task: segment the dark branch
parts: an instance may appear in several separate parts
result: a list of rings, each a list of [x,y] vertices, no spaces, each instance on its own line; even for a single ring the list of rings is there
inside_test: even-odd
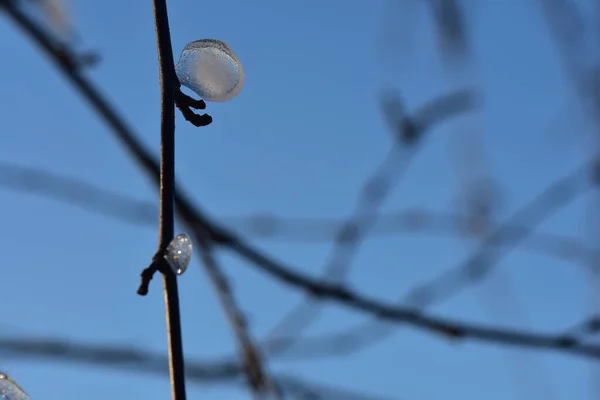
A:
[[[184,94],[179,87],[175,93],[175,103],[177,107],[180,111],[186,120],[193,124],[194,126],[199,127],[206,126],[212,123],[212,118],[210,115],[206,114],[199,115],[194,112],[193,109],[205,109],[207,104],[202,100],[196,100],[191,97]]]
[[[0,338],[0,353],[3,358],[16,357],[23,359],[29,358],[61,362],[67,362],[105,367],[115,370],[129,370],[136,373],[142,373],[163,376],[168,376],[168,359],[164,355],[138,349],[130,345],[121,347],[112,345],[87,344],[63,339],[33,338],[5,338]],[[384,397],[362,394],[356,391],[314,383],[287,376],[279,373],[275,379],[284,392],[295,398],[303,399],[302,394],[311,393],[327,400],[343,399],[370,400],[386,400]],[[234,361],[219,361],[207,362],[191,361],[186,364],[186,375],[189,381],[196,384],[228,384],[234,382],[242,385],[243,368]]]
[[[177,278],[175,272],[166,266],[166,262],[163,255],[174,236],[175,213],[174,204],[175,180],[175,92],[179,85],[175,72],[172,49],[168,13],[166,0],[153,0],[153,8],[159,66],[159,71],[161,98],[161,123],[160,180],[159,190],[160,194],[158,250],[153,262],[153,266],[145,271],[152,271],[155,267],[163,276],[165,299],[171,394],[172,400],[186,400],[184,355],[183,350]],[[138,293],[142,295],[149,282],[143,280]],[[142,278],[148,277],[152,275],[142,272]]]

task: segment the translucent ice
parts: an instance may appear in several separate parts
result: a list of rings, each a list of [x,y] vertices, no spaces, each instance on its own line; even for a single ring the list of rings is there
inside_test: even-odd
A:
[[[212,102],[223,102],[231,99],[239,93],[244,85],[245,75],[241,63],[228,45],[221,41],[213,39],[204,39],[189,43],[183,50],[176,66],[176,72],[181,84],[192,90],[204,100]]]
[[[192,244],[190,238],[185,233],[181,233],[176,236],[173,239],[169,244],[166,250],[165,258],[175,273],[181,275],[187,268],[191,258],[192,252]]]
[[[10,378],[7,374],[0,372],[0,399],[5,400],[31,400],[31,398],[19,387],[17,383]]]

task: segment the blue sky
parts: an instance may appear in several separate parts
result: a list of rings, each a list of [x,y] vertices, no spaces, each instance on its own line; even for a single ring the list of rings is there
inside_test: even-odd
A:
[[[175,58],[188,41],[214,37],[229,43],[244,65],[247,79],[242,93],[231,102],[208,105],[214,124],[198,130],[177,116],[177,171],[180,183],[216,219],[266,212],[289,217],[345,217],[351,213],[361,185],[394,144],[379,109],[378,95],[384,87],[400,89],[411,110],[454,87],[441,66],[429,13],[402,0],[392,7],[385,1],[229,2],[169,2]],[[157,280],[146,298],[136,296],[139,274],[155,252],[156,230],[132,226],[51,200],[4,190],[0,191],[0,250],[4,257],[0,302],[5,305],[0,322],[2,337],[51,336],[86,342],[133,346],[163,353],[166,346],[162,296]],[[569,174],[587,155],[584,138],[590,130],[580,115],[554,45],[534,1],[482,2],[471,10],[476,72],[471,79],[483,88],[484,106],[472,119],[482,128],[488,164],[503,193],[502,215],[508,216],[558,177]],[[404,327],[397,334],[351,357],[271,362],[272,371],[397,399],[591,399],[593,370],[589,362],[567,356],[501,348],[473,342],[455,343]],[[96,184],[142,200],[155,200],[155,191],[127,158],[104,125],[22,33],[5,17],[0,18],[0,86],[2,91],[0,161],[39,168]],[[505,257],[493,278],[435,307],[436,314],[477,322],[554,332],[579,322],[592,308],[592,284],[579,265],[517,250]],[[71,9],[81,48],[99,51],[103,61],[88,73],[150,148],[159,150],[159,86],[151,6],[147,3],[109,1],[89,3],[72,2]],[[473,242],[456,238],[417,234],[370,239],[362,246],[349,278],[351,286],[390,302],[456,264],[473,249]],[[0,352],[0,369],[8,372],[36,399],[165,399],[170,395],[167,378],[89,366],[10,357]],[[451,151],[460,120],[437,125],[383,208],[384,212],[420,206],[433,211],[453,211],[459,194]],[[232,336],[196,255],[194,266],[179,278],[186,359],[213,360],[236,351]],[[233,256],[220,256],[244,311],[249,313],[253,335],[261,338],[302,295],[269,279]],[[256,245],[308,274],[320,274],[331,244],[252,240]],[[587,196],[582,196],[544,223],[540,230],[585,238]],[[331,304],[308,332],[313,335],[334,332],[366,319]],[[188,398],[246,399],[249,395],[238,387],[188,384]],[[491,314],[481,301],[492,296],[499,311]],[[392,44],[381,40],[387,30],[400,36]]]

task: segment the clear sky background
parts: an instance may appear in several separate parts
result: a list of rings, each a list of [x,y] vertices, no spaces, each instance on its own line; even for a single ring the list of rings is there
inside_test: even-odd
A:
[[[189,41],[213,37],[227,42],[241,59],[246,73],[246,85],[238,97],[227,103],[208,105],[215,122],[207,128],[196,129],[177,116],[177,163],[179,182],[215,219],[263,213],[292,217],[345,217],[351,213],[362,183],[385,156],[393,142],[379,108],[378,95],[385,86],[401,90],[411,110],[452,88],[441,66],[430,13],[403,0],[392,7],[386,1],[220,1],[169,1],[175,58]],[[161,284],[155,280],[146,299],[136,295],[140,271],[146,267],[156,248],[157,230],[127,224],[42,198],[3,189],[0,193],[0,252],[2,256],[0,336],[4,337],[47,336],[99,344],[127,345],[164,353],[166,344]],[[535,0],[476,1],[470,13],[478,80],[484,90],[485,103],[479,114],[490,168],[503,193],[502,215],[509,215],[559,177],[570,173],[589,153],[584,149],[586,125],[576,109],[575,97]],[[271,371],[400,400],[457,399],[592,399],[592,363],[568,356],[502,348],[474,342],[456,343],[404,327],[393,336],[349,357],[270,362]],[[104,125],[14,24],[0,16],[0,162],[39,168],[90,182],[142,200],[156,200],[156,192],[125,155]],[[159,94],[157,60],[150,2],[109,0],[100,2],[69,2],[81,49],[97,50],[103,61],[87,72],[150,148],[159,150]],[[517,250],[504,259],[491,279],[433,308],[436,314],[470,321],[554,332],[579,322],[592,308],[592,285],[580,265]],[[349,279],[350,285],[381,299],[394,300],[463,259],[473,247],[472,241],[416,234],[370,239],[362,246]],[[8,372],[36,399],[165,399],[169,397],[168,378],[86,365],[15,357],[0,351],[0,369]],[[405,176],[383,207],[384,212],[419,206],[435,211],[454,211],[459,191],[449,150],[456,122],[447,122],[434,129]],[[196,255],[193,266],[179,278],[186,359],[215,361],[236,351],[233,338]],[[301,298],[300,293],[276,283],[234,257],[220,256],[244,311],[250,314],[252,334],[260,338]],[[330,250],[330,243],[292,243],[248,238],[259,247],[310,275],[318,276]],[[585,195],[544,223],[540,230],[585,238]],[[334,332],[366,319],[329,304],[320,319],[307,332],[312,335]],[[242,386],[188,383],[188,399],[249,399]],[[493,295],[501,312],[490,314],[480,300]],[[399,36],[393,47],[381,39],[389,30]]]

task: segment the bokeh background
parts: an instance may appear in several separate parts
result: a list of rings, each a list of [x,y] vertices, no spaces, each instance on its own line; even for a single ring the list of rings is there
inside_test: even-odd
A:
[[[212,218],[237,232],[250,243],[308,275],[320,277],[333,247],[335,225],[352,215],[365,182],[400,141],[381,101],[384,93],[402,97],[409,114],[431,100],[458,89],[474,90],[480,101],[475,109],[431,126],[414,152],[400,150],[388,197],[378,209],[379,217],[353,259],[347,285],[364,294],[392,303],[461,262],[478,246],[480,237],[466,233],[463,225],[433,224],[434,228],[419,229],[418,221],[392,219],[398,212],[439,220],[445,215],[463,215],[469,221],[472,200],[481,194],[499,222],[511,216],[556,181],[594,157],[599,127],[583,85],[579,87],[571,64],[598,71],[600,3],[591,1],[458,1],[465,37],[453,38],[436,17],[434,1],[372,1],[338,0],[293,2],[228,0],[219,2],[169,1],[174,57],[189,41],[214,37],[229,44],[243,63],[247,81],[240,95],[228,103],[207,104],[214,124],[198,130],[177,114],[177,181]],[[156,249],[157,193],[114,139],[103,122],[0,6],[0,250],[3,266],[0,281],[0,369],[10,374],[35,399],[165,399],[170,395],[166,366],[155,374],[136,367],[102,366],[101,361],[32,351],[32,341],[55,340],[78,345],[137,349],[166,356],[163,294],[156,278],[146,298],[135,295],[141,273]],[[280,357],[267,358],[273,375],[293,377],[316,387],[330,387],[311,398],[336,399],[597,399],[599,375],[592,359],[547,351],[449,338],[407,327],[389,325],[330,302],[323,302],[322,311],[304,334],[316,338],[369,322],[371,333],[387,328],[391,334],[345,355],[332,355],[324,345],[311,352],[301,346]],[[579,254],[557,257],[562,241],[545,250],[528,244],[506,248],[492,273],[431,308],[433,315],[518,330],[558,334],[582,322],[597,310],[597,282],[592,260]],[[160,116],[157,55],[150,2],[67,2],[68,45],[78,52],[94,52],[100,61],[84,71],[128,122],[144,144],[158,154]],[[188,362],[209,363],[236,358],[235,339],[196,254],[189,270],[179,277],[185,354]],[[218,255],[254,337],[259,342],[305,295],[263,274],[226,250]],[[148,205],[123,208],[125,214],[139,212],[144,223],[134,224],[85,209],[27,187],[51,184],[43,175],[27,174],[21,168],[30,168],[93,184]],[[541,222],[535,232],[558,235],[584,247],[597,244],[597,200],[589,189],[584,190]],[[251,398],[241,380],[188,380],[188,397],[234,400]],[[571,3],[580,13],[581,36],[557,33],[545,3]],[[11,1],[51,29],[39,5],[25,0]],[[81,197],[86,188],[62,188],[65,198]],[[271,235],[256,229],[256,221],[273,224]]]

